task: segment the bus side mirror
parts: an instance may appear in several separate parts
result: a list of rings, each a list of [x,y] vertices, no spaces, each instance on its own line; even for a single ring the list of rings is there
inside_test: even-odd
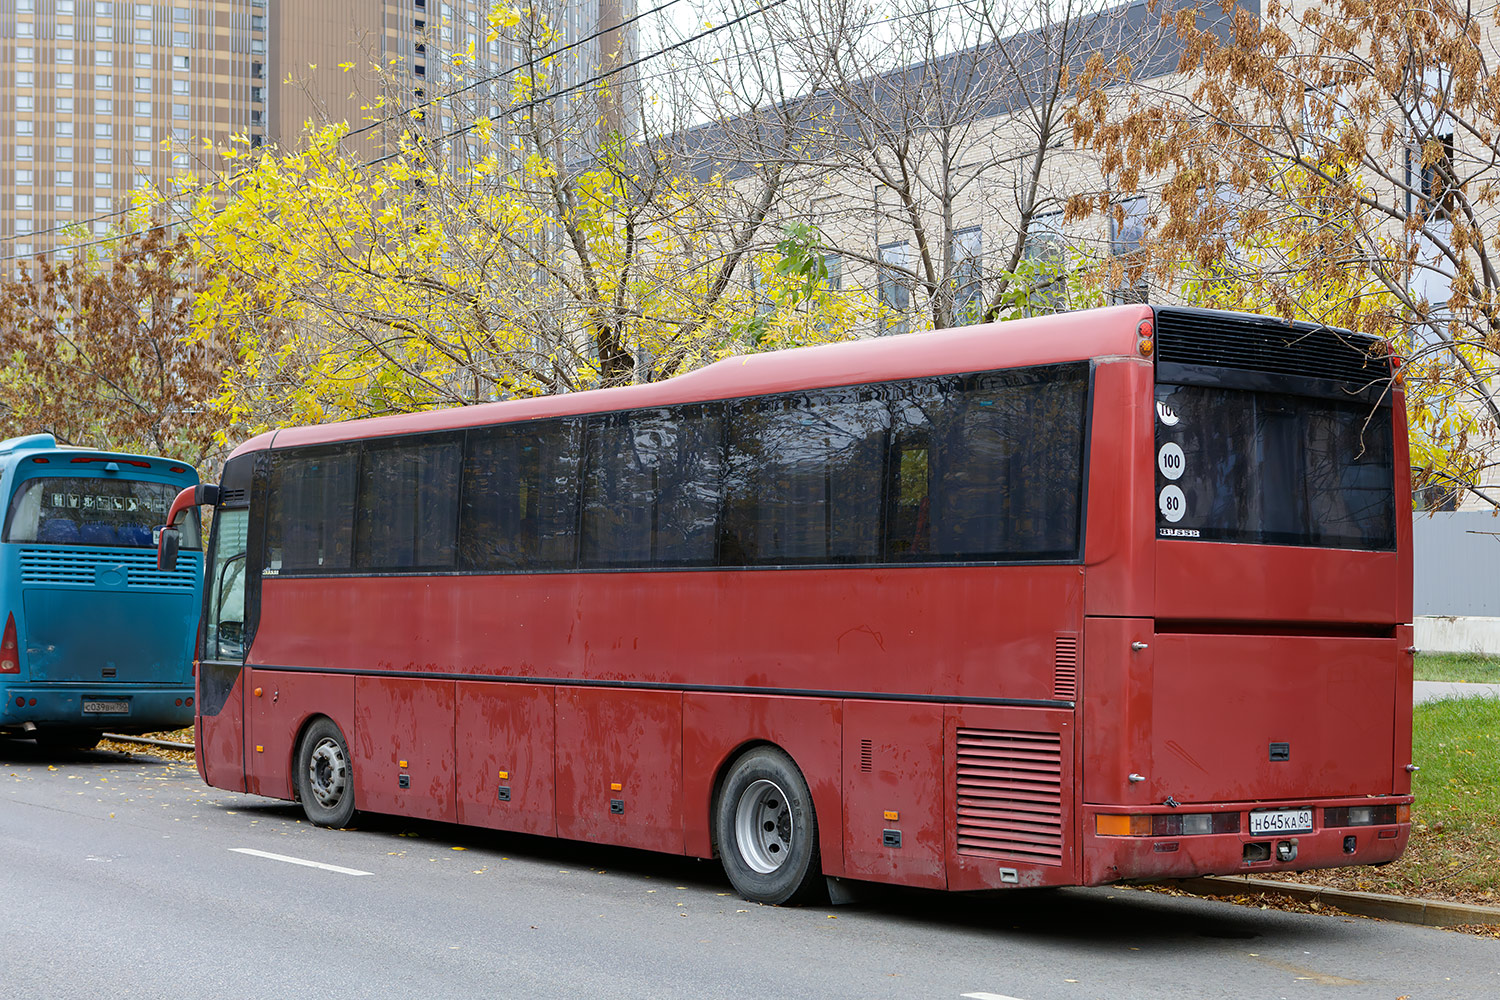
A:
[[[181,538],[179,529],[170,527],[159,528],[157,551],[157,571],[175,571]]]
[[[200,484],[183,489],[174,500],[167,518],[167,523],[157,530],[157,571],[175,571],[181,541],[181,534],[178,528],[190,508],[206,505],[215,506],[219,501],[220,489],[216,484]]]

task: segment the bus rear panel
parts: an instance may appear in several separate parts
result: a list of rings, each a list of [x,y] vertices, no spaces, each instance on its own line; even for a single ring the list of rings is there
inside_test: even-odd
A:
[[[4,628],[0,668],[0,734],[31,737],[58,745],[89,746],[105,731],[136,733],[177,729],[191,724],[193,715],[192,651],[201,594],[202,553],[195,519],[182,557],[173,571],[158,571],[153,535],[178,491],[197,482],[197,472],[184,463],[158,457],[106,453],[57,446],[50,434],[0,442],[0,495],[5,498],[4,536],[0,549],[0,614]]]

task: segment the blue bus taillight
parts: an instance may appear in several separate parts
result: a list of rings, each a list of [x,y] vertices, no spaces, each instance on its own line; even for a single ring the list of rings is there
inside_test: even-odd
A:
[[[7,616],[7,620],[3,635],[3,640],[0,640],[0,673],[19,673],[19,666],[17,648],[17,637],[13,612]]]

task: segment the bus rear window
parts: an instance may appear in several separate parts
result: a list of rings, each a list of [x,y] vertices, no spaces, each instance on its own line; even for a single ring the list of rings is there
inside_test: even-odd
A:
[[[1394,458],[1391,415],[1389,407],[1244,389],[1160,384],[1156,387],[1156,472],[1158,537],[1318,547],[1388,550],[1395,548]]]
[[[5,535],[6,542],[146,548],[153,547],[153,528],[163,523],[178,489],[178,485],[111,478],[59,477],[30,479],[22,483],[13,496],[7,515]],[[202,547],[195,521],[182,534],[182,548]]]

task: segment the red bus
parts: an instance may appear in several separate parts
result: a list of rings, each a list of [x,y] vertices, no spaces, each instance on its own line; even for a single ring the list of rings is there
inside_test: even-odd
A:
[[[225,464],[221,485],[182,493],[168,523],[197,503],[214,505],[198,677],[197,762],[209,785],[300,802],[312,822],[338,827],[360,810],[721,859],[732,884],[749,899],[779,904],[823,890],[825,877],[968,890],[1388,863],[1409,837],[1412,651],[1408,458],[1403,398],[1388,352],[1350,333],[1239,314],[1140,305],[729,359],[667,382],[270,432],[243,443]]]

